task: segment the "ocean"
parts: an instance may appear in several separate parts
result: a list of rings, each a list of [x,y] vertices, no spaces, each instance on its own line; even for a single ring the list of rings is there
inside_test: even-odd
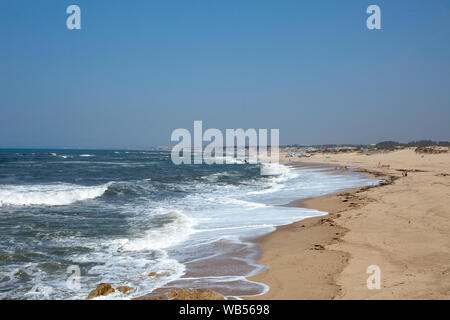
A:
[[[173,165],[168,151],[40,150],[0,150],[0,299],[84,299],[99,282],[111,283],[113,287],[128,285],[132,290],[126,294],[116,292],[107,296],[108,300],[136,298],[168,285],[213,289],[230,298],[261,294],[268,289],[266,285],[249,281],[245,277],[257,273],[265,267],[257,264],[259,248],[251,239],[273,231],[278,226],[325,213],[309,209],[280,206],[291,201],[378,183],[358,173],[344,173],[325,167],[310,167],[294,168],[280,164],[278,176],[261,176],[260,164],[188,165]],[[72,288],[66,284],[70,275],[68,267],[76,265],[80,271],[80,288]],[[148,276],[154,272],[159,276]]]

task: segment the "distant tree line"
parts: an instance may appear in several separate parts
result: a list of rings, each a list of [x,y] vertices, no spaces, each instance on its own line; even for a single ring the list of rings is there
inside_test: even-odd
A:
[[[418,140],[420,141],[413,141],[406,143],[402,143],[394,141],[383,141],[376,144],[375,145],[371,144],[334,144],[312,145],[301,145],[297,144],[289,145],[284,145],[280,146],[285,148],[287,147],[296,148],[304,148],[311,147],[319,149],[329,149],[343,147],[354,147],[359,149],[366,148],[390,148],[399,146],[404,147],[418,147],[439,146],[443,146],[450,147],[450,142],[448,141]]]
[[[402,143],[394,141],[384,141],[376,144],[376,147],[393,147],[397,146],[410,147],[418,147],[439,146],[450,146],[450,142],[448,141],[442,141],[424,140],[420,140],[418,141],[414,141],[406,143]]]

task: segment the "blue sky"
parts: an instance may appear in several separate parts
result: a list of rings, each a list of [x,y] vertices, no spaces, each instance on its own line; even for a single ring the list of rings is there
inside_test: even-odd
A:
[[[280,128],[280,143],[318,144],[323,143],[372,143],[384,140],[408,141],[418,139],[450,140],[450,1],[357,1],[313,1],[215,0],[195,1],[55,0],[41,1],[1,0],[0,8],[0,147],[66,147],[127,148],[169,145],[171,132],[177,128],[192,129],[194,120],[203,120],[205,128]],[[66,29],[66,7],[72,4],[80,5],[82,13],[82,30]],[[380,5],[382,30],[366,29],[366,8],[371,4]]]

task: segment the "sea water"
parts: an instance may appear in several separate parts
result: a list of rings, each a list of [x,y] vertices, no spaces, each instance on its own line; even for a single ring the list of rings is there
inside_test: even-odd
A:
[[[296,168],[280,165],[280,175],[263,176],[258,164],[198,165],[173,165],[168,151],[155,151],[33,150],[0,150],[0,299],[83,299],[99,282],[109,282],[115,287],[126,285],[133,289],[126,294],[115,292],[107,299],[127,299],[144,295],[170,284],[202,288],[212,288],[229,297],[264,293],[266,285],[248,281],[245,277],[261,271],[264,266],[257,265],[258,247],[248,239],[271,232],[278,226],[325,213],[309,209],[280,206],[291,201],[377,183],[357,173],[329,174],[330,168]],[[80,268],[80,289],[74,289],[67,285],[68,267],[74,265]],[[148,276],[153,272],[159,276]]]

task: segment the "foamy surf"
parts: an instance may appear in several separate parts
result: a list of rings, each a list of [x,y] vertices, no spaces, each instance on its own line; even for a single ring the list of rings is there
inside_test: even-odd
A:
[[[147,231],[144,236],[136,239],[125,239],[123,244],[120,246],[119,250],[124,251],[144,251],[167,248],[184,241],[194,232],[193,227],[194,224],[193,219],[189,218],[177,211],[173,211],[162,215],[153,217],[156,222],[161,221],[160,225],[156,225]]]
[[[71,184],[64,184],[32,185],[0,185],[0,206],[8,206],[6,205],[20,206],[43,205],[50,206],[69,205],[78,201],[80,201],[97,198],[104,194],[104,193],[112,182],[96,186],[83,186]]]
[[[281,174],[262,176],[259,164],[195,166],[175,166],[170,160],[170,152],[148,152],[88,151],[93,157],[77,158],[86,152],[66,150],[53,152],[59,156],[52,156],[47,152],[24,152],[20,159],[13,153],[0,153],[2,168],[0,179],[0,257],[8,257],[0,266],[0,299],[84,299],[99,282],[108,282],[114,287],[128,285],[133,289],[126,294],[115,293],[101,299],[128,299],[146,294],[175,280],[175,285],[183,283],[190,287],[211,288],[228,296],[253,295],[265,291],[265,286],[247,281],[244,276],[254,274],[263,267],[257,264],[257,247],[246,240],[272,231],[276,227],[311,216],[324,214],[313,210],[276,206],[295,200],[363,185],[369,181],[357,175],[327,175],[319,170],[298,169],[280,165],[276,167]],[[75,292],[66,288],[67,268],[70,264],[81,267],[82,285],[80,291]],[[162,276],[151,277],[154,272]]]
[[[261,163],[260,166],[260,172],[261,176],[277,176],[282,175],[288,172],[289,171],[287,167],[283,165],[276,163]]]

